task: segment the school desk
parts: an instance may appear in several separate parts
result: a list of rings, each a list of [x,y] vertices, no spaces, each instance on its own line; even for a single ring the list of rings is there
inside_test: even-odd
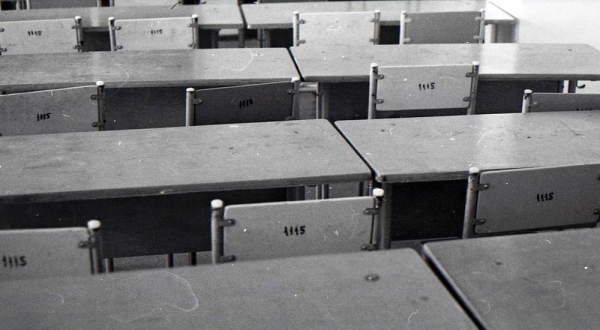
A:
[[[202,88],[288,81],[299,76],[293,62],[286,49],[265,49],[234,48],[230,49],[213,49],[113,52],[98,52],[67,54],[15,55],[0,57],[0,92],[12,93],[63,88],[75,86],[94,85],[98,81],[105,81],[106,130],[179,126],[185,126],[185,90],[189,87]]]
[[[2,146],[0,206],[3,215],[0,228],[64,227],[85,224],[87,220],[98,219],[103,223],[104,257],[111,257],[210,250],[210,201],[218,198],[229,204],[287,200],[287,187],[363,181],[371,178],[369,169],[331,125],[324,120],[258,123],[112,131],[3,137],[0,142]]]
[[[600,321],[596,301],[600,287],[600,281],[596,275],[600,262],[598,255],[600,232],[597,228],[497,237],[491,237],[426,244],[423,252],[437,272],[461,301],[477,322],[484,329],[570,329],[574,327],[580,329],[594,329]]]
[[[511,34],[504,31],[511,31],[516,22],[512,16],[506,13],[493,4],[488,4],[484,1],[447,0],[441,1],[425,1],[409,0],[405,1],[329,1],[293,2],[257,4],[243,4],[241,7],[248,29],[266,30],[264,46],[287,47],[292,46],[292,19],[294,10],[303,13],[328,12],[355,12],[381,10],[381,43],[399,43],[399,35],[400,15],[403,10],[412,13],[463,11],[478,11],[482,9],[486,9],[485,23],[494,26],[493,36],[505,34]]]
[[[580,111],[574,112],[555,112],[520,114],[501,114],[362,120],[336,122],[337,127],[373,171],[375,180],[385,190],[386,198],[383,204],[385,219],[392,219],[382,228],[383,239],[400,240],[457,237],[462,233],[468,172],[470,167],[479,167],[482,171],[490,170],[528,168],[597,163],[600,158],[600,111]]]
[[[332,121],[339,120],[366,118],[367,113],[368,87],[370,64],[375,63],[381,66],[439,65],[448,64],[470,64],[474,61],[480,62],[478,91],[476,101],[476,113],[521,112],[522,92],[527,88],[536,91],[556,92],[562,89],[563,81],[571,81],[570,86],[574,85],[577,80],[596,80],[600,78],[600,52],[591,46],[583,44],[438,44],[434,45],[407,45],[403,46],[381,45],[355,47],[351,46],[337,46],[291,47],[291,53],[304,80],[310,82],[322,82],[325,100],[324,104]],[[437,115],[445,114],[466,114],[466,109],[433,112]]]
[[[214,48],[218,39],[218,30],[223,29],[242,29],[244,25],[242,16],[238,6],[234,4],[219,4],[211,2],[201,5],[177,5],[173,7],[163,6],[128,7],[95,7],[39,9],[0,11],[0,22],[11,21],[28,21],[82,17],[82,23],[84,30],[84,51],[105,51],[110,50],[108,23],[108,18],[125,19],[161,18],[170,17],[190,17],[195,14],[199,16],[198,21],[201,34],[201,48]]]
[[[160,270],[115,273],[84,277],[63,277],[35,280],[4,281],[0,287],[0,315],[6,328],[46,329],[50,328],[73,329],[146,329],[150,328],[187,329],[233,329],[237,328],[258,329],[389,329],[397,328],[446,329],[477,329],[473,323],[419,256],[412,250],[389,251],[291,258],[220,265],[211,265]]]

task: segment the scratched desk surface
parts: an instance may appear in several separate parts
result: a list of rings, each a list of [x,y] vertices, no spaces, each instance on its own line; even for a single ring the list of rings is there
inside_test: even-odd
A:
[[[375,62],[381,66],[432,65],[480,62],[480,80],[595,80],[600,79],[600,52],[591,46],[583,44],[502,44],[447,44],[425,45],[407,45],[400,47],[396,45],[352,46],[303,46],[291,48],[291,53],[303,78],[307,81],[336,82],[351,81],[368,81],[370,64]]]
[[[0,141],[1,150],[0,173],[2,180],[0,191],[0,202],[45,202],[119,197],[160,195],[177,193],[269,188],[368,180],[371,176],[369,169],[327,120],[309,120],[261,123],[94,132],[90,134],[80,133],[3,137]]]
[[[401,12],[405,10],[410,13],[462,11],[478,11],[486,8],[486,23],[501,24],[515,24],[515,19],[492,4],[486,5],[486,1],[466,1],[461,0],[457,1],[354,1],[282,3],[254,4],[245,4],[241,6],[243,14],[249,29],[279,29],[292,28],[293,11],[306,12],[352,12],[381,10],[381,24],[398,26]]]
[[[128,7],[98,7],[76,8],[60,8],[0,11],[0,22],[5,21],[16,21],[39,20],[73,18],[76,16],[81,16],[84,29],[100,30],[104,30],[108,31],[108,17],[114,17],[117,19],[131,19],[154,18],[177,17],[188,17],[194,14],[198,15],[199,19],[199,25],[201,29],[221,29],[232,28],[236,29],[243,28],[244,25],[242,16],[237,4],[219,4],[215,2],[210,2],[203,5],[192,5],[162,6]]]
[[[178,268],[161,271],[127,272],[81,278],[56,278],[41,280],[3,282],[0,288],[0,314],[4,327],[14,329],[229,329],[476,329],[471,321],[419,256],[412,250],[399,250],[294,258],[189,268]],[[366,281],[368,275],[376,277],[376,281]]]
[[[209,49],[117,52],[98,52],[66,54],[16,55],[0,57],[0,90],[8,93],[86,85],[94,85],[97,80],[105,81],[107,88],[191,86],[220,86],[281,81],[288,81],[299,75],[287,50],[281,48],[265,49],[234,48],[230,49]]]
[[[600,258],[597,252],[600,248],[600,229],[581,229],[569,231],[531,234],[514,236],[492,237],[426,244],[424,250],[425,255],[475,316],[485,329],[596,329],[600,321],[597,304],[600,287],[600,278],[598,274],[600,267]]]
[[[453,180],[466,179],[471,166],[486,170],[552,166],[596,163],[600,156],[600,111],[582,111],[580,112],[554,112],[522,114],[501,114],[412,118],[341,121],[336,122],[336,126],[372,169],[375,173],[376,180],[380,182],[407,182]]]

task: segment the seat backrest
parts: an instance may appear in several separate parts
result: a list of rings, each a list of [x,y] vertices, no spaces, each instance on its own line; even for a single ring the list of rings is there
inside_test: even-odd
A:
[[[389,111],[468,108],[467,113],[472,113],[474,109],[478,74],[478,62],[471,64],[411,66],[379,66],[375,63],[371,65],[369,103],[369,118],[375,118],[375,111]]]
[[[98,257],[95,231],[99,229],[100,223],[96,220],[88,222],[88,228],[21,229],[0,231],[0,252],[2,260],[0,262],[0,280],[31,278],[42,278],[54,276],[87,275],[97,272],[95,267],[99,264],[94,259]]]
[[[99,7],[102,0],[27,0],[27,9],[33,9],[56,8],[64,8],[87,7]]]
[[[600,94],[587,94],[565,93],[534,93],[530,90],[525,90],[522,109],[524,113],[529,112],[567,111],[577,111],[600,110]]]
[[[188,126],[235,123],[261,122],[272,121],[282,121],[293,117],[293,95],[294,88],[293,83],[286,82],[272,83],[216,88],[196,90],[188,90],[187,98]]]
[[[26,54],[61,53],[80,52],[83,41],[83,32],[81,26],[81,16],[74,19],[60,19],[25,21],[18,21],[0,22],[0,53],[3,55]]]
[[[192,88],[186,89],[186,126],[221,124],[279,121],[299,119],[301,111],[304,118],[316,118],[320,105],[319,85],[315,84],[301,83],[299,78],[295,77],[289,82],[267,83],[196,90]],[[301,104],[298,96],[301,94],[310,93],[314,94],[315,100],[314,107],[305,102]]]
[[[241,260],[252,260],[307,255],[340,253],[374,249],[378,239],[377,234],[378,223],[376,215],[383,191],[375,197],[368,196],[301,201],[235,205],[225,207],[221,217],[213,217],[213,262]],[[218,241],[221,239],[215,231],[215,227],[222,228],[222,248]],[[213,215],[220,204],[213,202]]]
[[[103,87],[89,86],[79,87],[12,94],[0,95],[0,136],[43,134],[93,131],[97,131],[102,128],[103,118],[103,110],[102,101],[92,97]]]
[[[600,164],[590,164],[553,167],[488,171],[480,172],[472,169],[467,197],[468,205],[465,220],[465,237],[513,232],[528,231],[544,229],[589,226],[594,226],[598,223],[600,212],[600,180],[598,180],[600,172]]]
[[[413,13],[402,12],[400,22],[400,44],[428,44],[451,43],[483,43],[484,30],[485,10],[479,11],[449,12]]]
[[[121,19],[117,20],[113,17],[109,17],[109,27],[111,46],[111,51],[132,50],[190,49],[198,48],[199,43],[198,26],[198,16],[195,14],[191,17],[148,18],[144,19]]]
[[[303,44],[312,45],[370,45],[378,43],[380,26],[380,13],[378,10],[373,12],[335,12],[313,13],[304,13],[294,12],[293,21],[294,38],[293,43],[294,46],[299,46]]]

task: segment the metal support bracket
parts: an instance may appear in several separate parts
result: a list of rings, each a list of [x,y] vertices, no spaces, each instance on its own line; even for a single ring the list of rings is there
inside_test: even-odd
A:
[[[373,251],[377,249],[377,245],[375,244],[364,244],[361,246],[361,250],[366,251]]]
[[[220,263],[232,262],[236,260],[236,257],[234,255],[231,255],[227,256],[221,256],[219,259]]]
[[[476,185],[475,190],[480,191],[488,189],[491,186],[488,184],[477,184],[477,187]]]
[[[81,241],[78,243],[78,247],[81,248],[89,249],[94,248],[98,245],[96,244],[90,240],[83,240],[85,241]]]
[[[363,214],[366,215],[375,215],[379,214],[379,208],[368,208],[364,210],[363,209]]]
[[[235,225],[236,223],[237,222],[233,219],[224,219],[219,221],[218,220],[217,225],[220,227],[230,227]]]

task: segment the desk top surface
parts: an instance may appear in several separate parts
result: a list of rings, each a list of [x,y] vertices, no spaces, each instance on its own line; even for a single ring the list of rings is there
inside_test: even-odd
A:
[[[0,22],[7,21],[18,21],[74,18],[76,16],[82,16],[82,24],[84,28],[100,28],[108,30],[108,17],[114,17],[117,19],[135,19],[150,18],[173,17],[188,17],[194,14],[198,15],[199,26],[203,29],[214,29],[229,28],[236,29],[243,28],[244,24],[241,12],[237,5],[218,4],[209,3],[202,5],[179,5],[174,7],[170,6],[104,7],[56,8],[48,9],[15,10],[5,11],[0,11]]]
[[[306,12],[348,12],[381,10],[381,24],[398,26],[401,12],[404,11],[416,13],[433,12],[468,11],[478,11],[486,8],[486,15],[485,19],[487,23],[502,24],[514,24],[514,18],[497,7],[484,1],[447,0],[441,1],[351,1],[280,3],[256,4],[245,4],[241,6],[248,29],[276,29],[291,28],[293,24],[293,11]]]
[[[6,328],[117,329],[195,329],[199,327],[207,329],[390,329],[403,325],[427,329],[476,329],[470,320],[419,256],[412,250],[389,251],[294,258],[223,265],[210,265],[141,272],[126,272],[80,278],[56,278],[44,280],[5,281],[0,288],[0,316]],[[377,281],[366,281],[368,275],[379,276]]]
[[[52,201],[170,194],[174,193],[278,187],[367,180],[372,176],[369,169],[327,120],[276,122],[113,131],[3,137],[0,141],[0,173],[2,180],[0,191],[0,202]]]
[[[554,112],[522,114],[502,114],[385,119],[346,121],[337,121],[336,125],[375,173],[376,180],[380,182],[400,182],[433,181],[467,179],[469,167],[477,167],[483,170],[490,170],[597,163],[600,156],[600,111],[582,111],[580,112]]]
[[[487,80],[543,79],[550,80],[600,80],[600,52],[591,46],[583,44],[527,44],[501,43],[499,44],[454,44],[408,45],[336,46],[303,46],[289,48],[303,78],[307,81],[336,82],[345,81],[368,81],[371,63],[376,63],[382,66],[460,64],[469,64],[477,60],[480,64],[480,79]]]
[[[515,236],[491,237],[426,244],[424,251],[427,257],[456,291],[460,299],[467,302],[467,306],[486,329],[595,329],[600,322],[598,303],[600,256],[597,252],[600,248],[600,229],[581,229],[568,231],[519,235]]]
[[[96,81],[104,81],[107,88],[132,87],[165,87],[176,86],[185,87],[237,85],[283,81],[291,81],[292,77],[300,77],[287,50],[283,48],[264,48],[260,49],[242,48],[211,49],[115,52],[99,52],[64,54],[14,55],[0,57],[0,91],[11,92],[29,91],[87,85],[94,85]]]

